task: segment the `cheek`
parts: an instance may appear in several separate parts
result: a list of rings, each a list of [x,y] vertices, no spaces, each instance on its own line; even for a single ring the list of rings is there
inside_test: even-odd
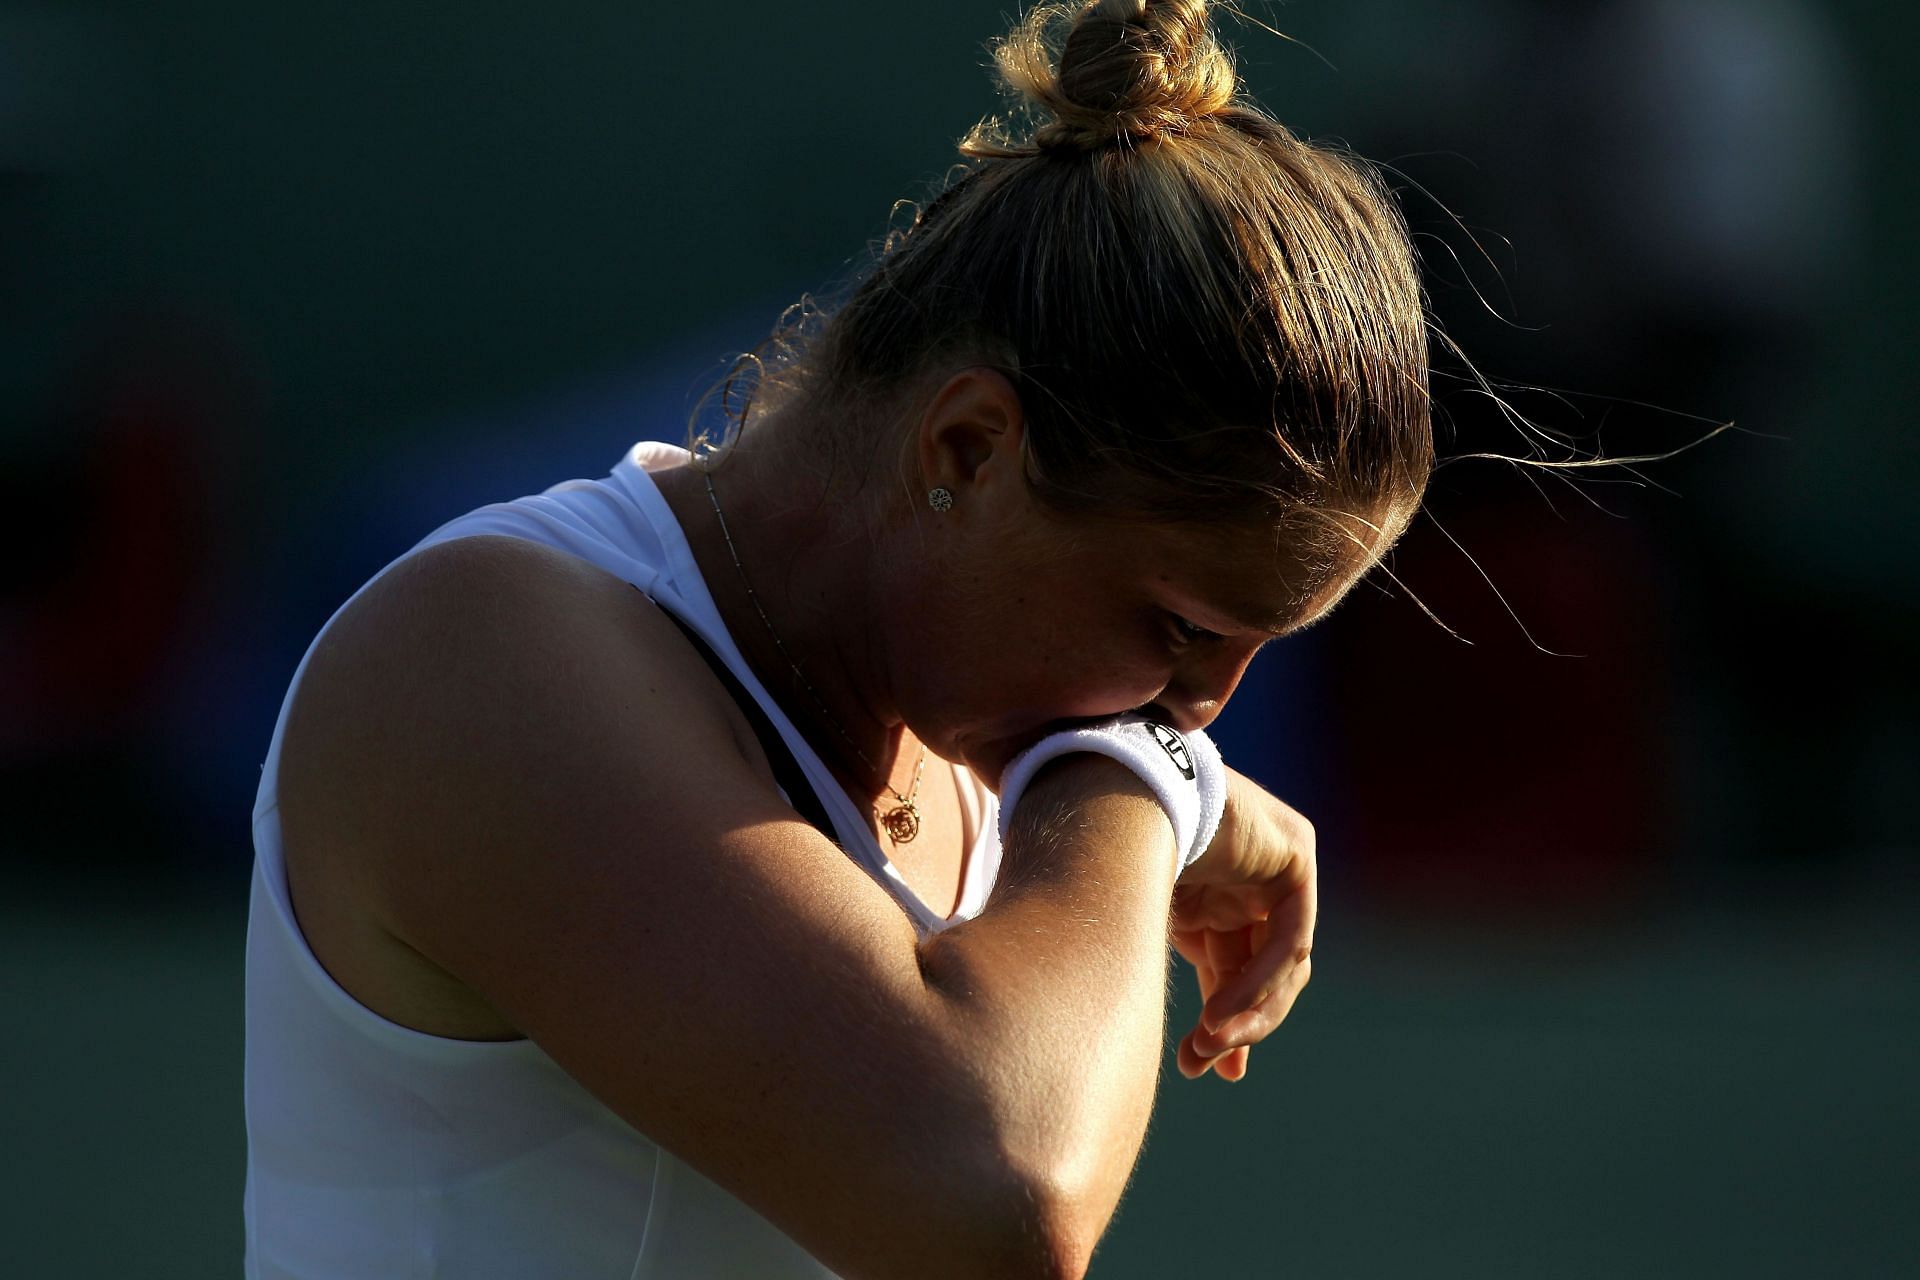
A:
[[[1151,700],[1163,690],[1170,671],[1163,639],[1138,614],[1117,615],[1112,603],[1091,591],[1080,574],[1039,572],[995,580],[951,578],[930,591],[922,581],[900,603],[911,610],[904,630],[914,651],[908,665],[913,688],[900,690],[903,712],[910,702],[948,729],[975,728],[982,732],[1021,732],[1045,721],[1117,714]]]
[[[981,665],[986,695],[1041,720],[1072,719],[1116,714],[1151,700],[1164,688],[1168,671],[1159,650],[1119,627],[1045,625],[1024,627],[1009,622],[992,636],[981,636]]]

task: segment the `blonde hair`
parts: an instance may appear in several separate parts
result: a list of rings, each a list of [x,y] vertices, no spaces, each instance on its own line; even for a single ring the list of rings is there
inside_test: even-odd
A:
[[[1262,519],[1314,544],[1354,543],[1374,559],[1413,516],[1433,467],[1426,314],[1414,256],[1401,214],[1373,167],[1347,152],[1303,141],[1246,98],[1202,0],[1085,0],[1037,6],[992,48],[1001,81],[1022,103],[1015,122],[983,120],[958,145],[964,159],[941,195],[886,240],[870,271],[835,312],[802,301],[750,361],[759,409],[799,401],[871,446],[922,373],[963,362],[1000,368],[1021,393],[1030,476],[1038,500],[1059,512],[1217,523]]]

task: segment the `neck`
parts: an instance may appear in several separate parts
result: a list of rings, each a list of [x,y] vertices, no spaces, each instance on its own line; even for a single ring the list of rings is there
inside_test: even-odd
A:
[[[775,417],[755,424],[711,469],[712,498],[699,463],[653,473],[653,478],[679,522],[727,629],[754,671],[857,802],[891,801],[888,785],[907,794],[920,748],[895,713],[879,619],[871,592],[873,539],[856,506],[834,492],[803,432]],[[716,499],[726,527],[714,513]]]

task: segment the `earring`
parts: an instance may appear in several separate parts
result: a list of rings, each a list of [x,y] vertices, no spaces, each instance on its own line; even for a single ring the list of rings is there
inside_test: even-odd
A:
[[[936,512],[945,513],[952,508],[954,500],[950,491],[943,487],[936,487],[929,492],[929,501],[931,506]]]

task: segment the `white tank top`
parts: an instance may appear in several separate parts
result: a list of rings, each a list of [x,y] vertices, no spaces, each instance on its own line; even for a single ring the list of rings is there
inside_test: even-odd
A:
[[[479,1042],[433,1036],[390,1022],[366,1008],[335,983],[306,946],[290,906],[281,851],[276,782],[285,721],[318,635],[295,671],[272,735],[253,814],[254,864],[246,959],[245,1111],[248,1135],[245,1274],[252,1280],[286,1277],[364,1280],[439,1277],[553,1280],[817,1280],[831,1273],[749,1207],[639,1133],[568,1076],[530,1040]],[[569,552],[637,586],[699,631],[764,709],[826,806],[843,849],[898,900],[923,936],[980,912],[1000,862],[995,799],[967,769],[953,765],[975,839],[958,908],[944,920],[921,902],[879,847],[862,815],[754,675],[727,634],[676,519],[647,472],[687,462],[684,448],[645,441],[633,447],[605,479],[565,481],[537,495],[485,506],[440,527],[377,574],[431,544],[473,534],[512,534]]]

